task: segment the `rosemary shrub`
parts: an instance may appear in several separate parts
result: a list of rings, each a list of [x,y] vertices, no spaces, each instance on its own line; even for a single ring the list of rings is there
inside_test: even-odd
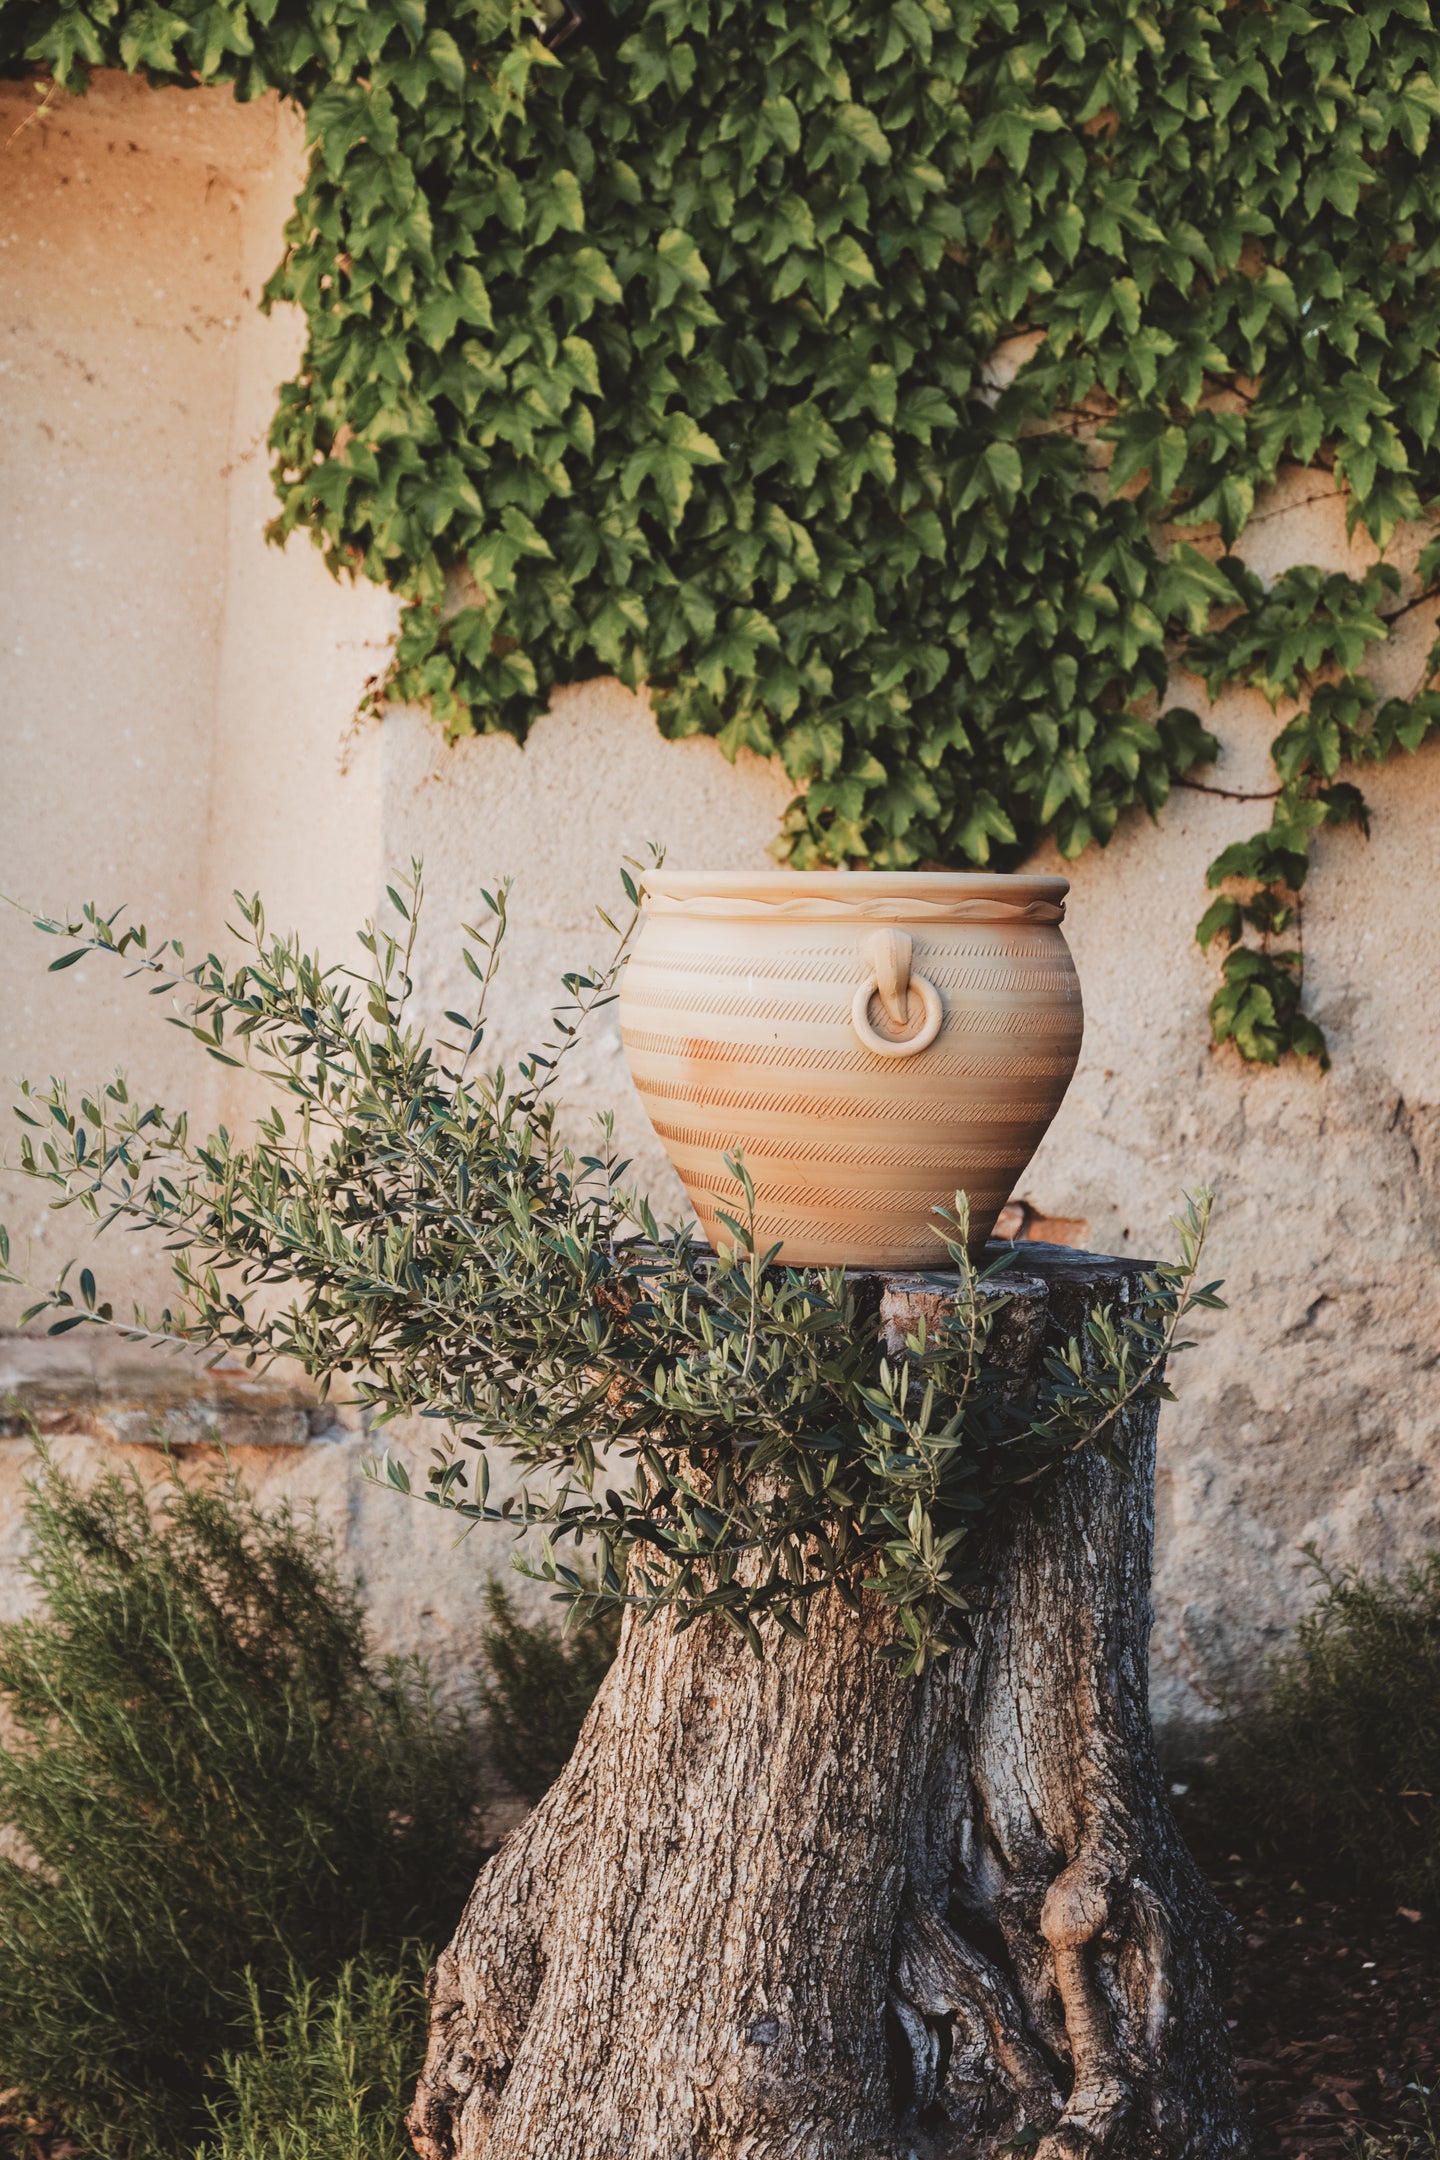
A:
[[[212,2132],[193,2160],[400,2160],[410,2150],[403,2119],[425,2050],[425,1955],[411,1945],[392,1961],[364,1958],[343,1966],[328,1991],[297,1975],[282,2006],[272,2014],[253,1989],[249,2001],[249,2046],[225,2053],[210,2110]]]
[[[486,1586],[486,1623],[480,1636],[485,1666],[480,1695],[486,1715],[485,1736],[489,1764],[512,1792],[531,1802],[538,1801],[568,1761],[591,1703],[612,1662],[617,1648],[621,1613],[615,1605],[600,1609],[586,1625],[561,1629],[549,1620],[523,1620],[508,1586],[493,1576]]]
[[[1222,1829],[1287,1869],[1376,1888],[1410,1904],[1432,1908],[1440,1890],[1440,1552],[1432,1548],[1392,1577],[1326,1567],[1313,1545],[1305,1550],[1318,1581],[1319,1595],[1253,1693],[1230,1703],[1219,1738],[1219,1767],[1210,1780]]]
[[[0,1630],[0,2079],[87,2152],[139,2160],[192,2151],[223,2048],[237,2041],[251,2006],[267,2017],[285,1997],[295,1970],[323,1981],[364,1947],[388,1958],[413,1935],[440,1941],[452,1926],[481,1857],[478,1746],[465,1719],[441,1711],[417,1668],[383,1664],[369,1648],[357,1595],[339,1578],[324,1534],[288,1509],[262,1511],[233,1479],[168,1484],[157,1503],[135,1479],[107,1475],[85,1490],[44,1457],[26,1511],[35,1615]]]

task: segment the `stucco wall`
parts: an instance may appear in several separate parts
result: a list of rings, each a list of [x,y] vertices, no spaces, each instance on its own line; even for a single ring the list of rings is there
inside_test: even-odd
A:
[[[1116,1251],[1163,1245],[1165,1216],[1184,1185],[1210,1181],[1219,1193],[1211,1258],[1231,1308],[1199,1329],[1205,1343],[1175,1370],[1181,1402],[1162,1417],[1155,1681],[1160,1709],[1186,1715],[1237,1683],[1311,1593],[1315,1579],[1301,1548],[1313,1543],[1328,1562],[1390,1568],[1440,1538],[1440,1289],[1435,1264],[1440,1245],[1440,926],[1426,896],[1440,868],[1440,754],[1431,749],[1362,776],[1375,815],[1372,839],[1346,829],[1318,836],[1303,915],[1308,997],[1329,1038],[1334,1068],[1259,1069],[1209,1045],[1205,1012],[1217,971],[1192,943],[1206,866],[1224,845],[1262,827],[1267,806],[1177,792],[1157,828],[1137,819],[1104,852],[1073,867],[1067,928],[1087,999],[1087,1046],[1071,1093],[1026,1180],[1048,1207],[1089,1220],[1089,1243]],[[1357,575],[1375,556],[1364,541],[1348,546],[1342,506],[1312,476],[1296,475],[1247,534],[1239,552],[1265,577],[1300,559]],[[1240,792],[1274,786],[1266,749],[1281,720],[1255,693],[1227,693],[1210,717],[1226,753],[1208,781]],[[1413,694],[1434,635],[1434,609],[1410,612],[1371,671],[1385,694]],[[1204,710],[1200,684],[1181,677],[1176,695]],[[1394,551],[1402,571],[1414,566],[1413,540]]]
[[[606,683],[565,693],[522,751],[502,737],[447,748],[422,716],[402,713],[357,733],[349,720],[394,622],[388,595],[334,585],[303,539],[278,553],[262,541],[270,504],[264,440],[274,387],[297,351],[297,323],[254,309],[300,166],[297,127],[272,103],[237,109],[223,93],[161,93],[111,78],[13,134],[35,102],[28,88],[0,95],[7,405],[3,580],[8,671],[2,886],[45,907],[128,899],[189,937],[219,937],[230,888],[263,889],[272,915],[333,952],[413,853],[426,857],[430,917],[419,991],[427,1010],[454,1003],[462,980],[452,931],[490,877],[513,872],[515,924],[497,1047],[510,1053],[532,1039],[561,970],[600,948],[592,907],[613,897],[619,856],[657,839],[677,864],[759,865],[788,792],[782,776],[752,759],[732,770],[709,743],[662,744],[642,703]],[[1086,1223],[1093,1245],[1159,1252],[1180,1188],[1210,1178],[1221,1190],[1213,1257],[1233,1302],[1178,1374],[1183,1400],[1163,1421],[1155,1680],[1162,1713],[1190,1715],[1246,1670],[1309,1593],[1300,1545],[1312,1537],[1330,1560],[1393,1563],[1440,1533],[1435,1380],[1440,935],[1426,894],[1439,846],[1440,758],[1431,753],[1370,775],[1376,834],[1322,836],[1304,921],[1313,997],[1334,1049],[1335,1070],[1262,1072],[1210,1047],[1204,1014],[1215,971],[1192,945],[1208,860],[1264,820],[1264,807],[1181,792],[1156,830],[1139,820],[1074,869],[1069,929],[1088,1001],[1087,1047],[1072,1093],[1020,1192],[1044,1213]],[[435,1519],[360,1486],[361,1435],[307,1432],[239,1442],[264,1484],[313,1494],[370,1584],[378,1632],[397,1647],[430,1640],[458,1675],[473,1655],[475,1578],[498,1553],[473,1542],[454,1554]],[[1,928],[0,1072],[97,1071],[118,1057],[153,1087],[189,1091],[200,1115],[243,1114],[244,1092],[188,1060],[181,1040],[95,963],[47,979],[48,951],[12,922]],[[1267,575],[1298,559],[1354,565],[1338,506],[1304,475],[1254,522],[1242,552]],[[612,1023],[604,1019],[573,1066],[573,1115],[614,1104],[624,1140],[666,1206],[679,1196],[629,1088]],[[1216,710],[1226,788],[1263,788],[1275,719],[1258,698],[1234,694]],[[90,1410],[51,1417],[77,1459],[95,1462],[136,1443]],[[0,1442],[0,1538],[13,1539],[23,1441]],[[1385,664],[1409,688],[1431,632],[1417,612]],[[122,1246],[105,1256],[109,1282],[154,1294],[154,1273]],[[70,1241],[50,1230],[35,1254],[37,1280]],[[12,1225],[39,1226],[33,1193],[4,1205]]]
[[[221,939],[233,889],[263,891],[272,922],[341,957],[394,869],[424,854],[431,897],[421,996],[430,1012],[455,1002],[462,975],[450,927],[475,914],[478,884],[513,874],[517,922],[496,1049],[509,1057],[536,1038],[564,968],[605,946],[594,904],[616,898],[618,860],[655,839],[681,856],[740,864],[762,858],[788,790],[753,757],[733,771],[710,743],[663,744],[641,702],[609,683],[572,691],[521,752],[506,738],[448,751],[419,715],[356,731],[352,720],[365,680],[382,665],[396,607],[381,590],[336,584],[303,538],[279,552],[263,540],[272,507],[265,442],[276,387],[299,353],[299,320],[256,310],[303,162],[299,125],[272,100],[241,109],[224,93],[163,93],[108,76],[83,100],[55,100],[38,120],[30,88],[0,85],[0,184],[6,203],[0,322],[6,372],[3,606],[8,671],[0,887],[41,910],[123,901],[191,946]],[[85,1470],[116,1460],[154,1472],[165,1440],[190,1470],[213,1468],[219,1443],[258,1490],[313,1500],[348,1564],[363,1575],[382,1647],[431,1654],[444,1684],[463,1687],[475,1663],[480,1581],[508,1561],[508,1539],[478,1534],[456,1549],[450,1525],[363,1482],[376,1445],[351,1417],[306,1416],[303,1392],[281,1385],[262,1416],[250,1414],[238,1374],[202,1384],[186,1406],[173,1372],[75,1338],[38,1344],[0,1337],[0,1395],[28,1404],[65,1460]],[[86,1080],[123,1063],[136,1089],[192,1102],[199,1122],[241,1118],[253,1099],[245,1083],[191,1052],[143,990],[93,961],[49,977],[56,949],[11,915],[0,920],[0,1077],[61,1072]],[[31,1446],[14,1422],[0,1433],[0,1619],[23,1606],[20,1509]],[[49,1217],[35,1189],[5,1179],[0,1218],[31,1243],[31,1280],[43,1284],[84,1238],[75,1216]],[[164,1298],[166,1270],[139,1245],[109,1237],[93,1257],[116,1304]],[[629,1085],[608,1027],[576,1066],[576,1123]],[[428,1435],[401,1429],[395,1443],[423,1461]],[[25,1299],[0,1294],[0,1319],[13,1324]],[[664,1157],[650,1139],[646,1162],[658,1184]]]
[[[128,83],[121,94],[25,123],[36,96],[13,85],[0,97],[3,428],[0,432],[0,582],[5,620],[4,790],[0,790],[0,888],[30,905],[53,910],[98,893],[139,900],[189,938],[198,930],[227,564],[225,471],[235,388],[236,326],[249,307],[238,270],[244,207],[226,156],[238,136],[249,154],[256,124],[236,129],[234,110],[150,111]],[[6,995],[0,1003],[0,1065],[8,1076],[48,1059],[73,1073],[92,1072],[120,1041],[131,1056],[119,982],[88,964],[69,976],[48,977],[33,936],[7,909],[0,921]],[[136,1083],[173,1090],[187,1061],[179,1035],[153,1031],[134,1057]],[[9,1213],[38,1236],[37,1268],[56,1250],[31,1195]]]

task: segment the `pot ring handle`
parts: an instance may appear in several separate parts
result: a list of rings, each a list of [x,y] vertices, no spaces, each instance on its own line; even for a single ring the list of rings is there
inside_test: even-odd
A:
[[[938,992],[928,980],[911,969],[913,941],[909,935],[895,930],[880,930],[867,940],[863,949],[872,970],[856,988],[851,1009],[852,1026],[863,1048],[885,1058],[906,1058],[922,1052],[934,1042],[943,1024],[943,1009]],[[869,1010],[872,999],[878,994],[890,1022],[899,1029],[909,1025],[912,990],[918,995],[924,1011],[918,1031],[898,1039],[882,1036],[871,1023]]]

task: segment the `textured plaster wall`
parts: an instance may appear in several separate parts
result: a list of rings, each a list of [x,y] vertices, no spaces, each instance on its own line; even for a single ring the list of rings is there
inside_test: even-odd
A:
[[[511,875],[511,916],[489,1048],[508,1067],[545,1037],[565,970],[605,960],[616,940],[596,918],[597,905],[623,920],[622,860],[661,845],[670,861],[738,869],[760,863],[792,792],[781,771],[747,753],[731,768],[706,739],[664,744],[646,707],[611,682],[561,692],[523,750],[507,737],[475,738],[448,749],[422,713],[392,714],[383,727],[384,859],[393,866],[424,856],[428,928],[418,980],[423,1008],[432,1016],[468,1006],[471,986],[452,926],[477,919],[478,890]],[[662,1215],[689,1214],[682,1191],[634,1096],[612,1008],[598,1012],[568,1059],[564,1085],[565,1127],[574,1138],[588,1137],[594,1115],[615,1108],[621,1144]]]
[[[1218,1189],[1211,1272],[1224,1276],[1231,1310],[1202,1324],[1203,1345],[1175,1369],[1181,1401],[1162,1415],[1154,1681],[1161,1715],[1191,1716],[1244,1678],[1314,1590],[1303,1546],[1313,1543],[1328,1562],[1392,1568],[1440,1537],[1440,1012],[1440,923],[1428,896],[1440,871],[1440,754],[1433,749],[1361,776],[1375,814],[1371,840],[1347,830],[1319,836],[1302,919],[1310,999],[1330,1039],[1334,1068],[1261,1070],[1209,1045],[1205,1013],[1216,971],[1192,943],[1206,866],[1222,846],[1263,825],[1268,806],[1179,791],[1157,827],[1133,821],[1104,852],[1073,867],[1068,931],[1087,998],[1087,1043],[1073,1088],[1023,1185],[1048,1211],[1089,1219],[1088,1242],[1106,1250],[1164,1249],[1166,1214],[1184,1186],[1209,1181]],[[1266,577],[1301,559],[1358,575],[1375,557],[1364,541],[1348,546],[1342,507],[1314,476],[1296,475],[1249,531],[1239,551]],[[1265,751],[1281,720],[1256,694],[1228,693],[1209,716],[1226,752],[1206,783],[1243,792],[1275,785]],[[1435,631],[1433,608],[1408,612],[1373,672],[1384,694],[1413,694]],[[1199,682],[1178,678],[1176,699],[1206,710]],[[1414,547],[1399,546],[1394,560],[1408,571]]]
[[[197,932],[227,569],[225,470],[235,386],[236,327],[248,307],[239,272],[243,202],[231,176],[232,112],[149,110],[134,91],[33,119],[35,93],[14,84],[0,92],[0,400],[0,648],[5,652],[4,785],[0,792],[0,889],[40,909],[63,911],[94,895],[141,901],[187,938]],[[92,965],[48,977],[33,934],[6,910],[0,913],[0,1067],[8,1076],[41,1065],[90,1075],[121,1039],[137,1085],[173,1089],[187,1061],[180,1037],[156,1029],[132,1050],[122,1014],[129,1002],[114,974]],[[59,1249],[28,1193],[9,1218],[37,1235],[37,1269]]]
[[[157,93],[122,78],[100,78],[86,100],[59,100],[38,120],[29,87],[0,87],[0,333],[6,362],[1,633],[8,655],[0,887],[48,910],[124,900],[193,946],[221,940],[232,889],[263,891],[271,921],[340,958],[393,871],[424,853],[432,900],[421,995],[430,1011],[455,1003],[464,977],[448,927],[477,914],[479,884],[513,873],[517,924],[497,1050],[511,1058],[538,1037],[564,968],[606,949],[593,906],[618,897],[618,860],[653,838],[688,859],[761,860],[787,791],[753,758],[733,772],[710,743],[665,746],[641,702],[608,683],[569,693],[521,753],[510,740],[471,742],[450,753],[417,715],[357,732],[352,717],[366,680],[383,664],[395,603],[381,590],[336,584],[303,538],[279,552],[263,541],[272,506],[265,441],[276,388],[299,352],[298,320],[256,311],[304,160],[298,124],[272,101],[239,109],[226,93]],[[376,1443],[351,1415],[310,1414],[302,1392],[282,1385],[256,1409],[239,1374],[206,1382],[74,1336],[52,1344],[0,1336],[0,1395],[25,1404],[66,1461],[89,1471],[111,1461],[158,1470],[165,1440],[190,1472],[214,1467],[219,1443],[260,1491],[314,1501],[347,1563],[364,1576],[377,1635],[386,1649],[426,1651],[461,1690],[476,1661],[480,1581],[508,1559],[508,1538],[476,1534],[457,1550],[438,1516],[364,1484]],[[88,1080],[123,1062],[139,1090],[193,1103],[198,1122],[242,1118],[254,1094],[190,1050],[142,993],[93,961],[52,978],[45,945],[17,919],[0,921],[0,1078],[59,1070]],[[31,1450],[15,1419],[0,1435],[0,1618],[23,1606],[21,1495]],[[48,1220],[34,1190],[5,1179],[0,1218],[33,1237],[32,1279],[44,1284],[82,1235],[73,1215]],[[116,1302],[164,1297],[165,1273],[140,1248],[107,1237],[94,1261]],[[576,1064],[575,1126],[628,1085],[609,1026]],[[399,1429],[395,1444],[423,1461],[427,1434]],[[0,1311],[12,1325],[25,1299],[10,1293]],[[645,1166],[659,1183],[663,1159],[652,1140]]]
[[[565,692],[522,751],[502,737],[447,747],[419,714],[356,732],[350,718],[394,622],[388,595],[335,585],[303,539],[279,553],[262,540],[271,507],[264,440],[274,389],[298,350],[296,322],[255,312],[303,155],[294,122],[276,108],[107,80],[13,134],[35,104],[28,88],[0,93],[0,332],[6,369],[0,635],[8,654],[0,886],[56,908],[94,894],[215,940],[232,886],[263,889],[272,916],[334,953],[413,853],[425,855],[429,898],[419,995],[429,1013],[464,1000],[455,924],[476,917],[480,885],[512,873],[514,928],[493,1046],[509,1059],[537,1038],[560,972],[605,950],[593,906],[615,900],[618,858],[659,840],[677,864],[759,865],[788,792],[782,776],[752,759],[731,770],[709,743],[663,744],[642,704],[608,683]],[[1246,1673],[1310,1593],[1300,1545],[1312,1538],[1330,1560],[1393,1564],[1440,1532],[1435,1381],[1440,937],[1430,896],[1440,850],[1440,757],[1429,754],[1370,776],[1376,835],[1322,838],[1304,921],[1312,994],[1336,1056],[1333,1073],[1258,1071],[1209,1046],[1204,1013],[1215,971],[1192,945],[1208,860],[1264,820],[1265,806],[1178,792],[1157,831],[1139,820],[1075,869],[1069,930],[1085,987],[1088,1041],[1073,1091],[1019,1194],[1101,1248],[1158,1252],[1181,1187],[1209,1177],[1221,1190],[1213,1257],[1233,1302],[1178,1374],[1183,1400],[1163,1421],[1155,1679],[1162,1714],[1191,1716]],[[384,1643],[433,1649],[458,1681],[474,1660],[477,1578],[504,1555],[476,1539],[455,1553],[435,1516],[365,1488],[355,1421],[313,1418],[293,1390],[257,1414],[223,1378],[180,1409],[163,1388],[78,1346],[57,1354],[10,1340],[0,1390],[19,1387],[75,1461],[156,1460],[147,1439],[168,1432],[198,1464],[223,1437],[264,1490],[312,1496],[366,1582]],[[246,1090],[188,1061],[183,1044],[94,962],[57,978],[21,927],[1,924],[0,1072],[99,1071],[118,1056],[155,1088],[188,1092],[201,1115],[244,1115]],[[615,1106],[623,1145],[666,1208],[680,1197],[629,1088],[612,1018],[603,1016],[571,1063],[569,1117]],[[1354,566],[1338,505],[1303,477],[1253,524],[1243,552],[1266,574],[1299,559]],[[1232,695],[1213,716],[1227,753],[1213,783],[1241,791],[1270,785],[1265,748],[1278,723],[1257,697]],[[15,1610],[22,1439],[0,1442],[0,1610]],[[1389,659],[1387,687],[1409,688],[1431,635],[1417,610]],[[139,1257],[118,1247],[105,1262],[110,1283],[154,1290]],[[28,1192],[0,1211],[27,1227],[40,1216]],[[51,1236],[36,1257],[37,1280],[68,1240]]]

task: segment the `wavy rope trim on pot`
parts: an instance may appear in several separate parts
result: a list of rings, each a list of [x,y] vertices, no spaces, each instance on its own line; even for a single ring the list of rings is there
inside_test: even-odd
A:
[[[818,922],[863,919],[902,923],[1022,923],[1057,924],[1065,918],[1064,904],[1036,900],[1023,903],[984,898],[938,901],[925,898],[866,901],[815,895],[789,901],[718,894],[674,896],[658,890],[650,899],[651,912],[717,918],[783,919]]]
[[[1348,577],[1301,564],[1267,586],[1231,554],[1264,488],[1309,469],[1383,548],[1440,500],[1440,169],[1430,145],[1440,105],[1440,28],[1426,0],[1318,0],[1220,9],[1191,0],[814,0],[613,0],[605,32],[548,51],[522,5],[473,0],[0,0],[0,63],[41,68],[75,91],[97,65],[293,98],[305,109],[312,156],[268,296],[304,310],[308,342],[273,423],[278,538],[308,528],[333,569],[382,581],[405,601],[393,662],[372,698],[426,701],[446,731],[527,730],[555,686],[608,673],[651,688],[662,729],[780,757],[798,790],[779,843],[793,865],[1015,863],[1046,834],[1073,857],[1139,806],[1152,814],[1219,746],[1192,710],[1166,702],[1175,667],[1287,701],[1266,830],[1221,851],[1202,939],[1230,947],[1211,1021],[1249,1059],[1326,1053],[1304,1005],[1299,906],[1316,831],[1367,824],[1359,768],[1427,742],[1440,719],[1432,651],[1402,697],[1381,698],[1364,663],[1436,588],[1436,546]]]

